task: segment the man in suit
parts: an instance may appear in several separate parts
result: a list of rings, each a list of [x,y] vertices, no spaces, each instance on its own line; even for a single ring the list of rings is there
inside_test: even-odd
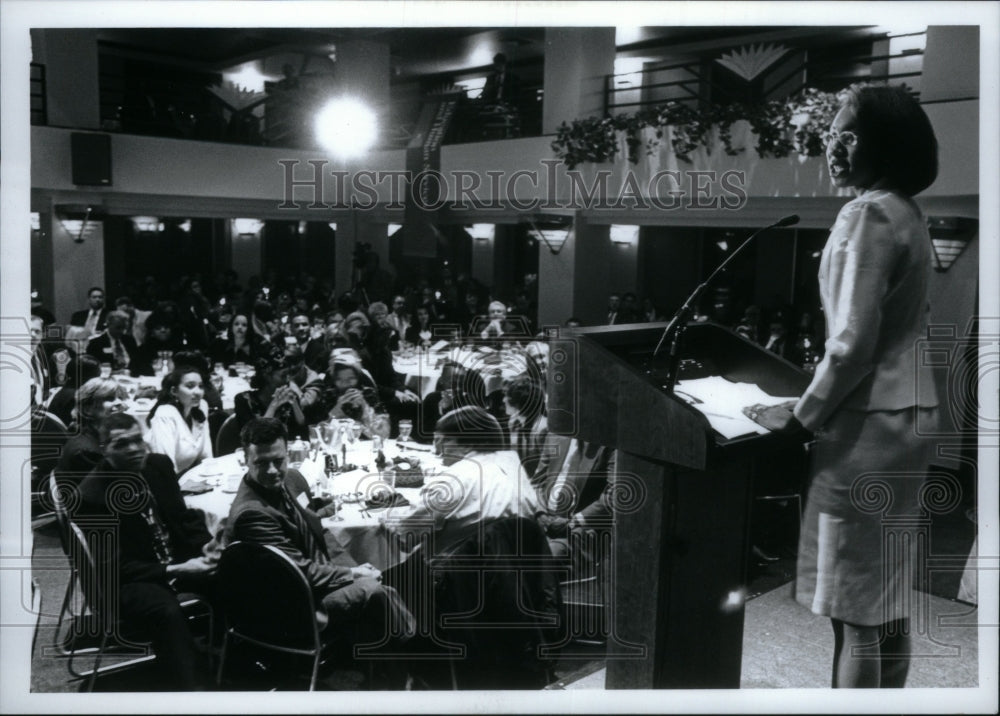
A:
[[[312,370],[318,373],[324,372],[329,360],[330,349],[326,344],[323,334],[314,335],[314,330],[311,319],[306,313],[298,312],[291,317],[291,325],[293,334],[300,349],[306,365]]]
[[[92,287],[88,292],[88,301],[89,305],[87,309],[74,312],[71,316],[70,325],[86,328],[86,337],[90,337],[104,330],[109,309],[105,305],[105,294],[103,289],[99,287]]]
[[[541,458],[532,480],[544,510],[538,517],[548,537],[554,556],[569,555],[576,574],[588,574],[601,557],[596,549],[600,540],[594,538],[594,532],[610,528],[616,452],[611,448],[564,436],[549,435]]]
[[[42,317],[33,314],[30,319],[29,331],[31,343],[31,368],[32,382],[31,405],[43,405],[48,401],[51,388],[51,374],[48,356],[42,346],[45,325]]]
[[[405,338],[411,322],[409,313],[406,309],[406,300],[404,296],[400,295],[396,295],[393,299],[393,311],[387,315],[387,323],[394,329],[400,338]]]
[[[164,456],[149,453],[142,436],[142,428],[133,416],[120,412],[107,415],[98,427],[103,458],[80,484],[81,505],[74,517],[82,530],[101,529],[111,520],[114,525],[114,537],[110,544],[103,539],[90,542],[95,545],[99,574],[111,575],[116,581],[106,587],[117,591],[117,600],[111,599],[113,614],[120,618],[124,635],[151,641],[158,667],[167,689],[192,690],[199,688],[197,649],[177,595],[181,592],[212,593],[216,561],[207,548],[212,539],[200,512],[189,510],[185,505],[171,461]]]
[[[241,438],[246,456],[247,472],[232,504],[225,529],[226,543],[242,541],[273,545],[289,556],[299,567],[313,588],[323,608],[327,629],[346,635],[352,644],[383,642],[387,634],[402,643],[414,634],[414,619],[393,589],[381,584],[381,572],[370,564],[350,567],[332,564],[320,517],[310,508],[311,496],[304,479],[298,472],[287,468],[287,435],[283,424],[274,418],[254,418],[243,427]]]
[[[128,369],[138,355],[138,347],[134,339],[128,332],[130,320],[128,314],[117,310],[108,314],[105,333],[94,337],[89,341],[86,352],[102,363],[110,363],[113,371],[123,371]]]

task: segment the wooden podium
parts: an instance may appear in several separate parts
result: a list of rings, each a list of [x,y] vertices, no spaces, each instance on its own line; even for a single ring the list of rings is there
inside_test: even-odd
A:
[[[581,328],[553,342],[550,351],[548,420],[550,431],[617,448],[615,515],[605,608],[610,609],[606,687],[617,689],[681,688],[739,688],[749,523],[754,474],[788,462],[802,467],[803,442],[772,434],[725,439],[711,429],[705,415],[662,389],[667,346],[654,362],[652,354],[666,323]],[[716,324],[690,324],[683,343],[680,379],[717,375],[735,382],[755,383],[773,396],[799,396],[809,384],[809,376],[790,363]]]

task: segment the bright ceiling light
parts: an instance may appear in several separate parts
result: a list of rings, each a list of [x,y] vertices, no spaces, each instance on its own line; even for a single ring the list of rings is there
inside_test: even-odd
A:
[[[353,98],[342,98],[331,101],[321,109],[316,118],[316,136],[321,145],[338,156],[345,159],[361,156],[369,150],[375,142],[377,134],[377,123],[375,113],[361,101]]]

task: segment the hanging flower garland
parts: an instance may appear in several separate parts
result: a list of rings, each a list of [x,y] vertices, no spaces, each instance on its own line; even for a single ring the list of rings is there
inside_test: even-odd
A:
[[[734,104],[698,109],[673,101],[634,113],[602,118],[591,117],[561,124],[552,145],[553,152],[571,169],[582,163],[612,161],[619,150],[618,132],[624,132],[630,163],[637,163],[642,149],[648,156],[654,153],[663,138],[666,127],[670,126],[672,149],[678,159],[691,164],[691,153],[700,147],[712,152],[711,131],[714,126],[725,153],[733,157],[746,149],[732,144],[732,125],[738,120],[748,121],[756,137],[756,150],[759,156],[784,157],[795,151],[806,157],[821,156],[825,150],[828,128],[839,106],[843,92],[830,93],[807,87],[795,97],[756,104]],[[643,128],[655,129],[654,136],[643,140]]]

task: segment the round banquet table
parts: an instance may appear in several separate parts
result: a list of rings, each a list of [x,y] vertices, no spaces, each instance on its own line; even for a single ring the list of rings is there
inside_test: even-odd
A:
[[[332,555],[343,551],[358,564],[369,563],[382,571],[403,561],[408,553],[393,532],[387,529],[384,522],[390,510],[370,508],[353,493],[370,494],[371,489],[382,482],[374,468],[370,441],[359,441],[347,451],[347,462],[366,468],[333,475],[326,489],[333,496],[347,497],[336,517],[322,518]],[[180,479],[181,490],[186,491],[192,487],[211,486],[212,490],[198,494],[184,494],[187,507],[203,510],[210,534],[217,537],[224,528],[229,510],[246,469],[240,463],[236,453],[205,461],[187,471]],[[441,465],[439,459],[428,452],[410,451],[408,445],[401,451],[392,440],[386,442],[384,453],[388,459],[401,454],[409,454],[418,459],[422,467],[433,469]],[[320,494],[319,481],[323,474],[324,456],[320,453],[316,460],[308,459],[298,468],[316,495]],[[396,491],[415,506],[421,498],[421,488],[398,487]],[[390,509],[394,517],[406,514],[413,507],[397,506]]]
[[[511,349],[500,350],[483,346],[472,347],[464,346],[457,348],[450,348],[434,351],[415,350],[411,353],[395,355],[393,361],[394,370],[405,377],[405,386],[423,399],[435,390],[445,362],[451,361],[463,366],[468,370],[478,372],[485,382],[487,395],[503,388],[503,383],[528,369],[528,363],[523,353]]]

